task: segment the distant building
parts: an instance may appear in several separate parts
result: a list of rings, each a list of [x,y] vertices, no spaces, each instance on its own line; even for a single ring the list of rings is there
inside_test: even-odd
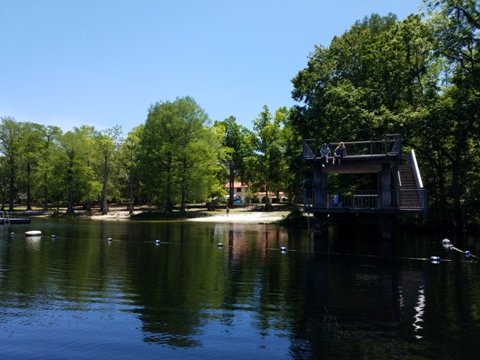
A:
[[[283,200],[285,200],[287,199],[284,194],[284,192],[279,192],[279,199],[277,198],[277,194],[272,192],[269,192],[268,197],[271,203],[278,203]],[[261,203],[265,203],[266,201],[266,193],[265,191],[261,191],[256,193]],[[264,190],[266,189],[262,189],[260,190]]]
[[[246,196],[246,192],[248,188],[248,186],[239,182],[235,182],[233,183],[234,191],[234,201],[239,200],[243,203],[245,200]],[[228,190],[230,189],[230,184],[226,183],[224,187]],[[227,199],[229,196],[228,194]],[[230,192],[227,193],[230,194]]]
[[[246,199],[246,193],[250,187],[240,182],[234,182],[233,186],[234,188],[234,201],[240,200],[241,203],[243,203],[247,200],[253,200],[251,199]],[[255,195],[261,203],[265,203],[266,199],[266,194],[263,187],[261,190],[263,191],[256,192]],[[271,202],[275,203],[279,202],[278,198],[276,193],[269,192],[269,198]],[[283,192],[279,192],[280,201],[286,199]],[[227,183],[223,186],[229,191],[230,184]],[[228,200],[229,196],[229,192],[226,197]]]

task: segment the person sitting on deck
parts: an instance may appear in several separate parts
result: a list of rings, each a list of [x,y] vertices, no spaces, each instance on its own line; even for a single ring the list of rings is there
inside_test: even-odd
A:
[[[332,165],[333,163],[334,165],[336,160],[338,161],[338,165],[341,165],[341,159],[346,156],[347,156],[347,151],[343,141],[339,143],[339,144],[334,151],[334,157]]]
[[[325,166],[328,162],[328,158],[330,154],[330,149],[325,142],[323,144],[320,150],[321,155],[321,159],[322,167],[326,167]]]

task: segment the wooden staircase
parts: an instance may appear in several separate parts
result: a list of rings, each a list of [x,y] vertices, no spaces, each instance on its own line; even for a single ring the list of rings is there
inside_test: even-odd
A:
[[[408,165],[399,165],[399,180],[400,184],[399,189],[400,189],[399,196],[399,207],[413,209],[422,207],[421,202],[415,180],[412,166]]]

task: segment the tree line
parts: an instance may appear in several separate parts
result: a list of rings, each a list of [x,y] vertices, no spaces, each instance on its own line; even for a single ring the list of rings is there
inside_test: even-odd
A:
[[[8,200],[10,209],[19,197],[29,206],[32,200],[48,203],[68,203],[68,212],[73,212],[73,204],[90,204],[97,201],[106,212],[108,201],[125,202],[132,210],[134,204],[155,204],[170,212],[175,205],[184,210],[187,203],[208,201],[224,196],[224,183],[230,182],[230,203],[234,196],[233,182],[240,181],[249,185],[253,193],[261,189],[268,193],[285,192],[293,203],[301,193],[300,183],[309,172],[301,162],[301,140],[315,137],[322,142],[355,141],[383,139],[386,134],[399,133],[403,135],[404,147],[415,150],[429,198],[429,210],[427,221],[461,228],[480,225],[480,141],[480,6],[476,0],[423,0],[422,11],[399,22],[394,14],[383,16],[375,14],[358,21],[342,35],[334,37],[329,46],[315,45],[304,69],[300,69],[292,80],[292,96],[296,103],[291,109],[281,108],[272,113],[266,105],[253,122],[253,130],[238,125],[234,117],[212,123],[203,109],[190,96],[152,104],[146,120],[122,139],[119,126],[100,132],[86,125],[63,133],[58,127],[18,122],[8,116],[0,119],[0,189],[4,205]],[[339,187],[368,186],[372,179],[346,179],[339,177],[331,180]]]
[[[255,131],[251,131],[237,124],[234,116],[212,124],[206,112],[189,96],[172,101],[157,102],[149,107],[146,121],[132,130],[123,139],[120,125],[100,131],[91,126],[80,126],[64,133],[59,127],[18,121],[10,117],[2,117],[0,123],[0,190],[2,209],[13,211],[15,203],[25,203],[28,211],[32,209],[32,203],[42,203],[44,211],[53,206],[67,206],[66,214],[73,214],[76,205],[81,205],[88,211],[94,204],[99,204],[102,214],[107,214],[109,202],[125,203],[131,212],[137,204],[157,205],[159,209],[170,213],[176,205],[184,212],[188,203],[200,203],[224,198],[226,182],[231,181],[231,196],[228,201],[233,203],[233,182],[238,180],[250,185],[252,199],[256,189],[264,188],[277,193],[285,188],[284,175],[288,171],[282,160],[284,148],[283,125],[288,115],[287,108],[279,109],[273,117],[266,105],[255,122]]]

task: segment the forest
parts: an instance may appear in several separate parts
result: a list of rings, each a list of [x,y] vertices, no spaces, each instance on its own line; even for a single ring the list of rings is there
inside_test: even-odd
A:
[[[159,101],[149,107],[147,118],[125,136],[119,126],[100,131],[90,126],[82,125],[65,132],[59,127],[19,121],[11,116],[0,117],[0,192],[3,209],[14,210],[14,204],[23,203],[29,210],[35,202],[46,208],[65,204],[68,214],[73,214],[75,205],[91,206],[97,203],[105,215],[111,202],[124,204],[131,210],[140,204],[151,204],[169,213],[176,208],[184,211],[188,204],[224,199],[225,183],[242,182],[248,185],[253,199],[259,189],[271,193],[284,192],[292,204],[301,202],[301,181],[310,171],[301,161],[301,139],[318,139],[322,142],[355,141],[382,139],[387,134],[402,134],[404,147],[415,150],[429,199],[429,213],[420,221],[432,224],[444,224],[460,229],[480,229],[480,174],[477,170],[480,163],[479,133],[480,106],[480,4],[474,0],[424,0],[422,9],[399,22],[394,14],[383,16],[375,14],[358,21],[345,33],[332,39],[329,46],[313,45],[306,64],[292,79],[292,94],[295,104],[292,108],[283,107],[271,112],[267,105],[261,109],[250,130],[238,124],[234,116],[213,122],[192,97],[178,97],[173,101]],[[349,187],[364,185],[348,183],[338,177],[338,186]]]

